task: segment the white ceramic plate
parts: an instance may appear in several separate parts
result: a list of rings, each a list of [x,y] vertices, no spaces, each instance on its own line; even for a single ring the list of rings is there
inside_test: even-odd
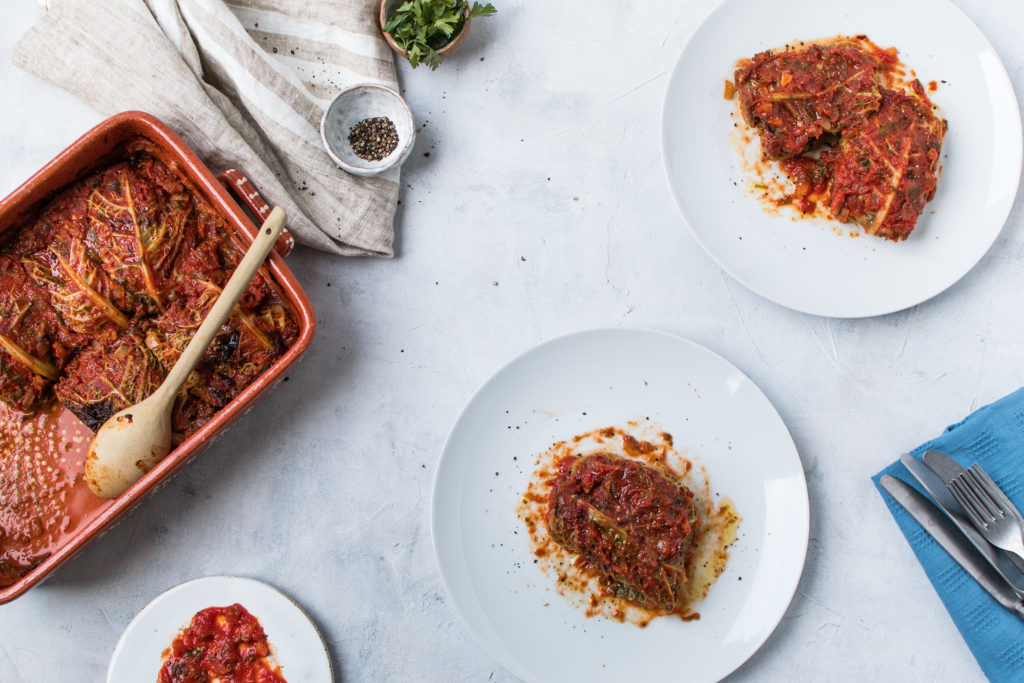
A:
[[[799,311],[834,317],[863,317],[896,311],[922,302],[951,286],[974,266],[996,239],[1011,209],[1020,177],[1022,154],[1021,118],[1010,80],[997,54],[977,27],[948,0],[930,0],[926,7],[914,0],[861,0],[845,3],[825,3],[814,0],[725,0],[696,31],[682,52],[668,85],[663,114],[663,156],[669,183],[688,226],[709,255],[734,278],[766,298]],[[722,98],[723,79],[731,79],[736,60],[796,40],[864,33],[881,47],[896,47],[904,64],[913,69],[923,83],[946,80],[931,96],[948,122],[938,190],[908,241],[896,244],[869,235],[852,238],[835,234],[829,221],[794,220],[788,215],[769,215],[745,189],[737,151],[729,141],[733,103]]]
[[[116,646],[108,668],[107,683],[133,683],[156,680],[162,661],[161,653],[170,646],[180,629],[187,626],[198,611],[213,606],[227,606],[238,602],[257,618],[266,633],[282,674],[287,680],[308,683],[330,683],[333,679],[329,655],[321,637],[312,621],[293,601],[275,588],[256,580],[233,576],[209,576],[182,583],[162,593],[141,610],[127,627]]]
[[[727,675],[753,654],[777,625],[792,598],[802,570],[808,538],[808,500],[802,465],[787,429],[767,398],[744,374],[723,359],[695,343],[666,334],[642,330],[607,329],[579,333],[547,342],[525,353],[500,370],[472,397],[453,427],[444,446],[437,471],[432,502],[432,529],[435,553],[445,587],[460,616],[489,653],[514,674],[526,680],[667,680],[712,681]],[[537,455],[555,442],[597,428],[648,417],[672,433],[676,450],[707,468],[713,490],[731,498],[743,519],[726,570],[699,605],[700,621],[657,618],[646,629],[601,618],[589,618],[554,591],[554,576],[542,574],[532,561],[526,532],[515,513]]]

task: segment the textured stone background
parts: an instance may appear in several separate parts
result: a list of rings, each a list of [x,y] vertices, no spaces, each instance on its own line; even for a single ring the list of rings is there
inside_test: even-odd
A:
[[[497,18],[476,22],[464,51],[438,71],[399,69],[406,96],[423,128],[404,171],[396,260],[350,260],[299,249],[289,260],[318,312],[320,329],[311,351],[271,396],[133,515],[30,593],[0,609],[0,682],[100,681],[118,636],[136,612],[155,595],[185,579],[233,572],[265,580],[287,592],[312,614],[329,644],[340,680],[506,681],[512,678],[475,643],[446,599],[431,550],[429,504],[433,473],[443,438],[468,396],[498,367],[533,344],[573,330],[614,325],[652,327],[688,337],[721,354],[749,375],[773,401],[794,436],[808,476],[812,517],[807,566],[791,608],[767,644],[729,680],[983,680],[981,673],[868,479],[895,456],[1024,383],[1022,292],[1024,285],[1024,201],[1019,197],[1006,229],[980,264],[948,292],[904,312],[867,320],[829,320],[791,312],[754,295],[721,271],[690,236],[669,195],[660,157],[661,104],[667,79],[688,34],[715,4],[708,0],[655,0],[643,3],[501,1]],[[11,190],[100,118],[72,97],[10,66],[12,44],[33,22],[36,6],[29,0],[4,0],[0,39],[0,196]],[[1024,92],[1024,6],[1016,0],[959,0],[1001,54],[1019,95]]]

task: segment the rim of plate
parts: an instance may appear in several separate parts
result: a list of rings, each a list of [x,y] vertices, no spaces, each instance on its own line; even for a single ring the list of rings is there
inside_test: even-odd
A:
[[[969,266],[961,273],[919,300],[911,302],[900,302],[892,306],[881,306],[876,310],[829,313],[810,306],[793,305],[763,291],[763,287],[756,287],[726,264],[695,229],[669,173],[668,150],[666,131],[670,90],[686,54],[693,46],[694,39],[708,23],[728,6],[745,0],[723,0],[712,8],[688,34],[672,68],[663,96],[661,109],[660,144],[663,176],[679,213],[692,236],[714,263],[747,289],[776,304],[802,313],[833,318],[864,318],[881,316],[907,309],[931,299],[953,286],[971,271],[989,251],[1001,233],[1012,211],[1017,194],[1009,196],[1000,212],[1000,228],[994,232],[990,241]],[[940,0],[976,30],[978,35],[990,52],[996,55],[999,68],[1000,86],[1006,87],[1010,93],[1015,95],[1013,84],[1005,65],[988,38],[967,14],[951,0]],[[1010,146],[1015,152],[1015,176],[1017,180],[1018,194],[1024,163],[1024,121],[1019,108],[1015,106],[1016,124],[1013,128],[1015,138]]]
[[[330,679],[334,679],[333,663],[326,643],[321,632],[312,618],[301,605],[277,587],[261,580],[239,575],[225,574],[216,574],[192,578],[170,587],[156,595],[143,606],[128,623],[123,630],[110,656],[105,679],[107,683],[111,683],[111,676],[115,673],[114,668],[127,638],[135,625],[157,602],[166,598],[169,594],[183,589],[189,585],[214,579],[218,579],[248,583],[261,589],[267,589],[283,598],[295,608],[310,625],[313,631],[317,636],[319,645],[324,651]],[[182,628],[186,624],[182,624],[177,627]]]
[[[495,662],[515,673],[492,646],[467,619],[463,610],[454,598],[455,594],[443,569],[438,544],[438,490],[441,480],[442,466],[446,458],[451,440],[461,424],[467,411],[482,393],[503,373],[527,357],[554,345],[567,342],[571,339],[599,334],[632,334],[657,336],[688,345],[713,357],[742,376],[771,410],[785,432],[800,477],[801,489],[799,519],[793,522],[799,524],[799,571],[794,571],[790,585],[783,586],[780,593],[785,595],[785,600],[777,615],[772,617],[770,627],[765,629],[757,641],[734,666],[722,674],[722,679],[734,672],[756,654],[775,631],[791,605],[805,568],[809,540],[810,504],[805,471],[790,430],[774,405],[760,387],[744,372],[718,353],[688,338],[660,330],[642,327],[599,327],[579,330],[560,335],[540,342],[515,355],[489,375],[465,401],[443,442],[432,482],[430,512],[431,544],[443,588],[460,620],[476,641]]]

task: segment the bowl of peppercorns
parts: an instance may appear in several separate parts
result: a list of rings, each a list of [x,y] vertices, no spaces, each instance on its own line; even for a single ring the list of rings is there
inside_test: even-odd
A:
[[[415,136],[414,121],[409,107],[398,92],[384,85],[368,83],[348,87],[337,94],[325,111],[321,121],[321,139],[328,154],[339,167],[353,174],[364,176],[377,175],[402,164],[411,152]]]

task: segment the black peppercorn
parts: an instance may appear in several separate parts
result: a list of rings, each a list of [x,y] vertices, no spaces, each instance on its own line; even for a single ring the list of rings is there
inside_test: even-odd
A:
[[[354,153],[361,158],[371,161],[379,161],[391,154],[397,146],[399,139],[394,123],[388,117],[374,117],[360,121],[350,129],[348,140]]]

